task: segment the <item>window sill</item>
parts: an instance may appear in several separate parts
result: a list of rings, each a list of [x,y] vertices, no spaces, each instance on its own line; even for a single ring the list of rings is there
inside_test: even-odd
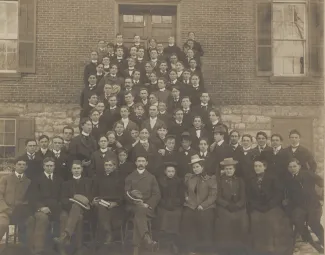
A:
[[[21,77],[21,73],[0,73],[0,81],[12,81],[19,80]]]
[[[312,77],[307,76],[295,77],[288,77],[274,76],[270,76],[270,82],[273,83],[298,83],[311,82],[313,80]]]

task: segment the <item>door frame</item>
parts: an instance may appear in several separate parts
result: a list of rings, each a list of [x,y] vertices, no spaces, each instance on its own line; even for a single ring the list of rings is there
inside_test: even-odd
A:
[[[152,0],[115,0],[114,12],[115,16],[115,36],[119,31],[120,24],[119,15],[119,5],[158,5],[175,6],[176,8],[176,38],[175,36],[176,43],[178,47],[182,48],[181,32],[180,19],[180,12],[181,8],[179,8],[181,0],[161,0],[158,2],[152,3]]]

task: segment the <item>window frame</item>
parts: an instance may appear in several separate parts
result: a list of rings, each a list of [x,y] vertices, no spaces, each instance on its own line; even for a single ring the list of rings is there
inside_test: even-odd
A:
[[[4,121],[4,125],[5,125],[5,121],[12,120],[15,122],[15,126],[14,135],[15,135],[14,140],[15,145],[4,145],[6,144],[0,145],[0,147],[15,147],[15,152],[13,158],[4,158],[0,157],[0,165],[2,165],[2,161],[8,159],[8,161],[10,161],[14,160],[18,153],[17,136],[17,122],[20,120],[16,117],[12,117],[8,116],[9,117],[4,116],[0,116],[0,121]],[[6,134],[5,132],[4,134]]]

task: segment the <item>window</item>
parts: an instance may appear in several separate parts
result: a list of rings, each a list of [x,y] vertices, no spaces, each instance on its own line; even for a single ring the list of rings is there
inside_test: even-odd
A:
[[[295,77],[318,74],[322,72],[323,60],[322,62],[323,42],[323,0],[312,0],[308,1],[304,0],[268,0],[257,3],[257,47],[256,51],[257,57],[257,71],[258,75],[262,75],[282,77]]]
[[[0,1],[0,72],[17,72],[17,57],[18,35],[18,1]]]
[[[9,167],[11,162],[15,157],[16,153],[16,121],[15,119],[11,119],[7,118],[9,119],[0,119],[0,164],[1,168],[5,170],[5,168]]]
[[[0,0],[0,75],[16,73],[35,73],[36,34],[36,0]]]
[[[12,117],[1,117],[0,120],[0,171],[6,170],[8,168],[12,167],[12,163],[15,157],[22,155],[25,151],[25,143],[27,139],[35,138],[35,123],[34,119],[30,119],[17,117],[18,118]]]
[[[123,22],[128,23],[143,23],[143,19],[144,20],[142,15],[123,15]]]
[[[157,24],[162,24],[160,23],[167,24],[172,24],[172,16],[164,16],[156,15],[152,15],[152,23]]]

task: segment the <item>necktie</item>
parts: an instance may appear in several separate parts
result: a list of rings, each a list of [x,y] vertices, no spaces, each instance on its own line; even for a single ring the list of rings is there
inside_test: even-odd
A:
[[[96,124],[95,123],[94,128],[98,128],[98,124]]]
[[[29,160],[34,160],[34,157],[36,156],[32,155],[28,155]]]
[[[102,156],[102,158],[105,158],[105,153],[103,153]]]
[[[55,153],[55,157],[58,158],[60,157],[60,153]]]
[[[18,176],[19,181],[20,179],[21,181],[22,176],[20,173]]]
[[[52,174],[49,174],[48,177],[48,179],[52,181]]]
[[[236,146],[232,145],[233,152],[234,151],[236,150]]]
[[[203,106],[202,104],[201,108],[205,110],[207,110],[207,106]]]
[[[273,151],[274,153],[275,156],[278,152],[278,151],[275,147]]]
[[[264,148],[262,147],[260,147],[260,152],[263,152]]]

